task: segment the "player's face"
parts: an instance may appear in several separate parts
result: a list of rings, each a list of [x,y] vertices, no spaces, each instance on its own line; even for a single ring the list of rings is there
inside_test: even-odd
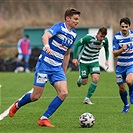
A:
[[[67,23],[70,30],[73,28],[76,28],[77,24],[78,26],[80,15],[76,14],[70,17],[67,17],[67,22],[69,23]]]
[[[121,23],[120,28],[121,26],[121,31],[123,35],[123,36],[127,36],[129,33],[130,26],[127,24],[126,25],[123,21],[123,23]]]
[[[97,33],[96,37],[98,41],[102,42],[104,40],[105,36],[106,35],[104,35],[100,32],[98,33]]]

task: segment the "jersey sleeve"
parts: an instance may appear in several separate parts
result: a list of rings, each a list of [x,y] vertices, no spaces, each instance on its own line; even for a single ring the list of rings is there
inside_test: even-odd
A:
[[[56,35],[60,30],[60,26],[59,23],[57,23],[53,25],[48,31],[52,36]]]
[[[22,40],[20,39],[18,42],[17,46],[18,50],[18,53],[21,54],[22,54],[21,45]]]
[[[74,46],[74,51],[73,58],[76,59],[78,54],[79,48],[80,46],[84,46],[89,40],[89,36],[87,35],[85,36],[78,41]]]
[[[116,50],[120,49],[119,48],[116,37],[115,36],[114,34],[113,43],[113,51]]]
[[[105,54],[106,60],[108,60],[109,56],[109,45],[108,40],[109,39],[105,38],[105,46],[104,44]]]

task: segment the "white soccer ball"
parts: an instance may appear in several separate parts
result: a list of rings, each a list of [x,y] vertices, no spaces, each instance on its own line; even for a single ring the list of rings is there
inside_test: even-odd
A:
[[[86,128],[90,128],[95,124],[95,120],[94,116],[90,113],[86,112],[87,113],[83,113],[79,118],[79,123],[81,126],[82,127]]]
[[[18,72],[23,72],[24,71],[24,67],[21,66],[17,68]]]

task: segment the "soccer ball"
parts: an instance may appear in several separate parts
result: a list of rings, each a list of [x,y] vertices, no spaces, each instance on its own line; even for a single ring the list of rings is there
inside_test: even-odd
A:
[[[79,118],[79,124],[82,126],[80,127],[86,128],[90,128],[95,124],[95,120],[94,116],[90,113],[86,112],[87,113],[83,113]]]
[[[17,68],[18,72],[23,72],[24,71],[24,67],[21,66]]]

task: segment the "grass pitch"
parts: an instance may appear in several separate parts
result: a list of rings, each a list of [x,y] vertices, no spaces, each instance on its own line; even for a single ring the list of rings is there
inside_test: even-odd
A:
[[[37,123],[38,120],[42,115],[46,109],[51,100],[57,95],[53,87],[48,82],[44,90],[42,97],[38,101],[26,105],[19,110],[13,118],[11,118],[8,116],[3,119],[0,123],[0,133],[63,133],[119,133],[133,133],[133,106],[131,105],[129,112],[126,114],[122,114],[121,112],[123,105],[119,97],[118,90],[116,83],[115,77],[115,73],[102,72],[100,78],[97,89],[94,94],[91,98],[91,101],[95,104],[91,105],[83,105],[83,101],[88,89],[89,84],[81,87],[77,87],[76,82],[78,78],[78,72],[68,72],[67,74],[68,86],[69,94],[67,98],[57,111],[50,117],[51,123],[55,125],[55,128],[40,127]],[[13,102],[21,97],[21,96],[32,88],[33,79],[34,73],[26,74],[28,73],[19,73],[17,74],[4,72],[6,73],[0,73],[0,86],[1,84],[0,93],[0,113],[7,109]],[[91,128],[81,128],[78,121],[80,115],[85,112],[89,112],[93,114],[95,118],[95,125]],[[89,79],[90,84],[91,79]]]

